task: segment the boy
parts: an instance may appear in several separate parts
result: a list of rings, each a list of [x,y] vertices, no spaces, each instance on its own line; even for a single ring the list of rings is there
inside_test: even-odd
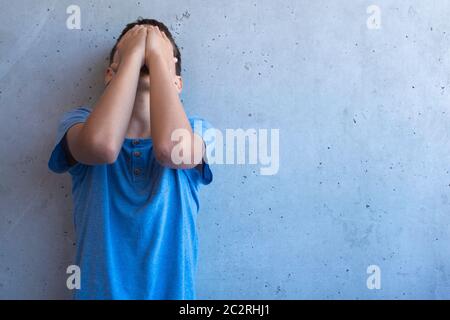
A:
[[[199,207],[198,189],[201,184],[209,184],[212,180],[212,173],[204,158],[207,146],[201,135],[210,127],[209,123],[199,118],[187,118],[179,98],[182,87],[180,52],[171,34],[165,25],[153,19],[140,19],[126,26],[111,53],[111,63],[105,74],[106,88],[94,108],[79,107],[64,114],[59,125],[56,142],[48,163],[49,168],[56,173],[69,172],[72,178],[72,193],[74,204],[74,221],[77,240],[76,253],[76,262],[81,271],[81,288],[73,293],[75,299],[195,299],[195,285],[194,280],[197,264],[197,243],[196,220]],[[173,155],[175,147],[188,160],[180,164]],[[172,141],[171,134],[179,129],[186,134],[178,141]]]

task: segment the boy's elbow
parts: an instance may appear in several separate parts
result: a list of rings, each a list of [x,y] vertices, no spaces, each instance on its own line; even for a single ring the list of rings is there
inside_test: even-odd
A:
[[[114,143],[110,142],[99,141],[95,142],[95,141],[91,143],[93,151],[93,152],[98,160],[98,162],[106,164],[111,164],[115,162],[117,160],[119,152],[120,151]]]
[[[156,160],[163,166],[169,167],[175,169],[190,169],[196,167],[198,164],[193,161],[182,161],[185,159],[176,156],[180,154],[184,154],[192,150],[186,149],[180,150],[178,149],[174,150],[174,144],[164,144],[160,145],[154,145],[154,152]]]
[[[102,158],[104,162],[104,163],[109,164],[116,162],[119,152],[113,148],[106,146],[102,152]]]
[[[173,167],[173,164],[171,158],[172,148],[173,147],[168,144],[162,144],[158,145],[154,145],[154,154],[156,159],[161,165]]]

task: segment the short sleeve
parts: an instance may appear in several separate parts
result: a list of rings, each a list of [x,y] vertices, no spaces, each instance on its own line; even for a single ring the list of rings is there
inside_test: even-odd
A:
[[[199,135],[203,140],[205,144],[205,154],[211,154],[211,152],[214,148],[214,139],[209,139],[210,134],[206,134],[213,129],[212,125],[204,119],[199,117],[194,116],[188,118],[191,126],[194,133]],[[196,181],[204,185],[207,185],[211,183],[213,179],[213,174],[208,161],[207,157],[203,157],[203,163],[201,172],[199,172],[197,168],[194,168],[186,170]]]
[[[64,150],[63,139],[68,130],[75,124],[85,122],[89,115],[91,111],[89,108],[83,107],[78,107],[67,112],[63,114],[60,121],[57,129],[55,142],[48,163],[48,168],[52,171],[56,173],[64,173],[71,168],[67,160],[66,155]]]

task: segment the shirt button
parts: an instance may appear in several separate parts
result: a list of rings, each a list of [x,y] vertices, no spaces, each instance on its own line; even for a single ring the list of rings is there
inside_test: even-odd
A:
[[[141,152],[137,151],[134,151],[133,154],[135,157],[140,157],[141,156]]]
[[[139,168],[135,168],[137,169],[134,169],[134,175],[138,176],[139,174],[140,176],[141,170]]]
[[[139,140],[134,140],[133,139],[132,144],[136,146],[137,145],[139,144]]]

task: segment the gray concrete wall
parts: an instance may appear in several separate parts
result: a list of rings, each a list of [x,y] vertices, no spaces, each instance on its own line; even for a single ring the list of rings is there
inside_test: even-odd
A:
[[[140,16],[160,19],[170,26],[182,50],[185,86],[183,100],[188,113],[204,116],[218,128],[280,128],[280,170],[276,176],[261,176],[258,165],[215,165],[215,183],[203,189],[199,226],[200,253],[197,289],[199,298],[273,299],[334,298],[450,298],[450,234],[449,115],[450,26],[448,1],[349,1],[313,0],[247,1],[62,1],[0,0],[0,29],[0,298],[70,298],[70,292],[65,286],[67,266],[73,263],[74,237],[71,212],[70,177],[51,174],[46,168],[58,120],[64,111],[79,105],[93,105],[101,92],[108,53],[125,24]],[[81,8],[81,30],[66,28],[67,8],[72,3]],[[368,265],[377,265],[381,270],[381,290],[369,290],[366,284]],[[366,11],[370,5],[376,5],[381,15],[370,18],[374,11]]]

